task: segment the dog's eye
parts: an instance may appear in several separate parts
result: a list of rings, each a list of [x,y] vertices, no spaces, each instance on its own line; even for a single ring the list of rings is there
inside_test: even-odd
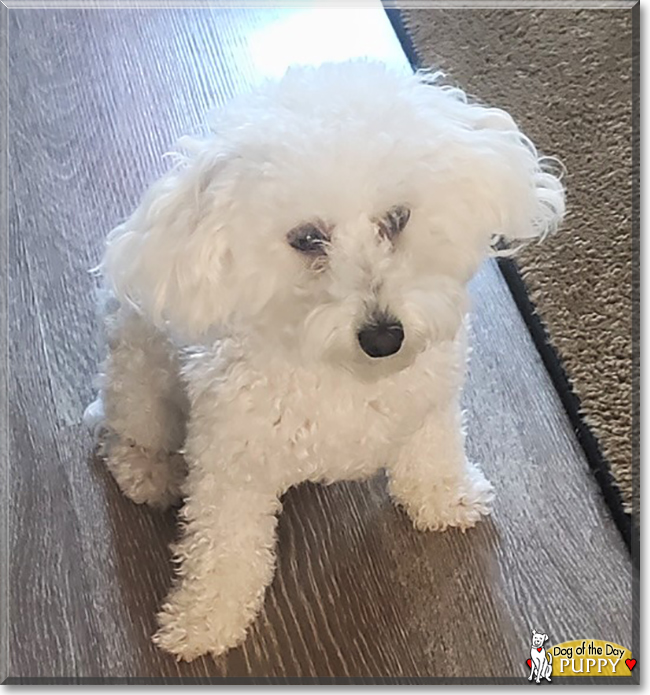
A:
[[[411,212],[407,206],[403,205],[395,205],[389,209],[387,213],[377,221],[377,225],[379,233],[382,237],[392,240],[398,236],[404,229],[410,218]]]
[[[288,243],[295,249],[304,254],[312,256],[318,256],[326,254],[329,237],[325,232],[313,223],[306,223],[292,229],[287,236]]]

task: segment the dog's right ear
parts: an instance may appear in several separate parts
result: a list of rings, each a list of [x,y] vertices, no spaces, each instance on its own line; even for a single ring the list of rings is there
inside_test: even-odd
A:
[[[225,280],[233,261],[226,231],[229,194],[233,176],[229,172],[229,163],[235,158],[219,151],[215,144],[195,144],[191,154],[180,156],[178,164],[151,187],[132,216],[109,235],[101,270],[108,286],[122,302],[129,303],[161,328],[168,327],[185,339],[198,340],[215,324],[224,320],[228,312],[228,284]]]

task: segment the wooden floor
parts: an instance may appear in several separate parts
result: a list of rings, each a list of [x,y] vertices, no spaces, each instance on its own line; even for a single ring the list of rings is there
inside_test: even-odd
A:
[[[93,451],[80,417],[93,395],[92,380],[98,360],[93,311],[94,280],[86,271],[99,260],[104,234],[132,210],[146,185],[167,166],[160,158],[178,135],[197,128],[205,110],[265,76],[281,73],[286,64],[368,54],[409,68],[380,6],[375,10],[9,10],[8,15],[9,66],[10,366],[9,552],[9,676],[13,678],[306,677],[495,678],[523,683],[531,627],[547,631],[550,644],[584,637],[601,638],[632,648],[632,570],[630,560],[605,509],[569,423],[498,271],[488,263],[474,282],[473,356],[465,401],[469,416],[469,455],[480,462],[499,493],[493,517],[472,532],[418,533],[388,499],[381,476],[365,484],[305,485],[287,494],[279,527],[279,568],[261,615],[244,645],[217,661],[206,658],[180,665],[150,644],[155,612],[172,578],[167,545],[174,535],[175,517],[136,506],[121,496]]]

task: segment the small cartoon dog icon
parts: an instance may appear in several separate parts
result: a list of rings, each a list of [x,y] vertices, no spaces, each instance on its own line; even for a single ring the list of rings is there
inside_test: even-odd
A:
[[[533,629],[532,632],[532,643],[529,663],[531,670],[528,680],[532,681],[534,674],[536,682],[539,684],[541,678],[545,678],[549,683],[551,680],[552,664],[552,655],[548,652],[548,661],[546,657],[547,653],[543,645],[548,639],[548,634],[540,633]]]

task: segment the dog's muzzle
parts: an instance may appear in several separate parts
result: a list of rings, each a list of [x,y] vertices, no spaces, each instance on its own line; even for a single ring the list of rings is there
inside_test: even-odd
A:
[[[398,352],[404,339],[404,332],[401,323],[395,319],[383,319],[362,327],[358,334],[358,340],[361,347],[366,354],[372,358],[380,358],[389,356]]]

